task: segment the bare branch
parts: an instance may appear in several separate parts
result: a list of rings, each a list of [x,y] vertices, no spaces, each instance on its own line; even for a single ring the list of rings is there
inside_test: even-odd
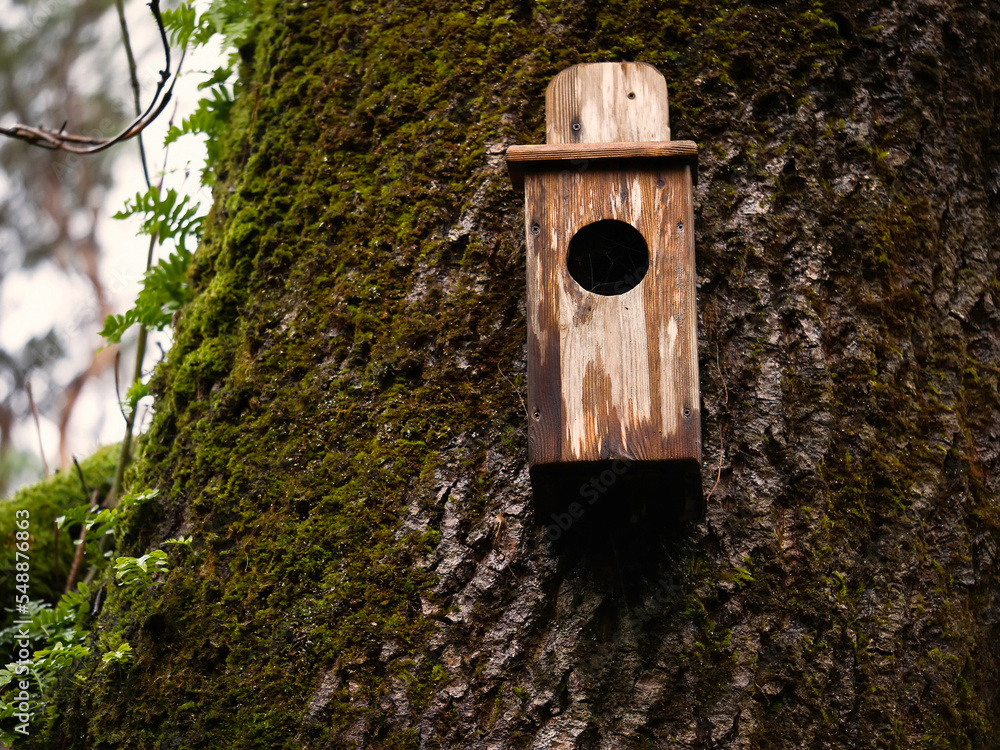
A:
[[[126,20],[123,0],[114,0],[121,28],[123,44],[126,53],[129,69],[130,78],[133,94],[135,112],[137,117],[142,114],[140,88],[137,73],[137,67],[131,44],[129,31]],[[137,139],[144,176],[148,188],[151,184],[142,135],[138,134]]]
[[[64,593],[68,593],[72,589],[76,582],[85,555],[87,528],[86,523],[82,524],[80,534],[72,563],[65,586]],[[92,509],[98,507],[99,494],[99,490],[95,488],[91,495],[90,501]]]
[[[45,479],[49,478],[50,474],[49,468],[45,456],[37,407],[33,395],[30,381],[25,382],[25,388],[29,402],[30,407],[34,420],[38,437],[39,451],[43,466]]]
[[[159,0],[151,0],[149,6],[158,26],[165,56],[165,67],[160,72],[160,76],[153,99],[145,111],[120,133],[114,137],[104,138],[65,133],[62,128],[56,130],[17,124],[9,128],[0,128],[0,134],[27,142],[32,145],[51,150],[58,150],[81,155],[99,153],[121,142],[137,136],[162,113],[172,96],[177,77],[171,74],[170,66],[171,62],[170,49],[159,6]]]

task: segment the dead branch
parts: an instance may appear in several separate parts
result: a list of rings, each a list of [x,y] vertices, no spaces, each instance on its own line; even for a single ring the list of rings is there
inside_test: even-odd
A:
[[[133,92],[134,106],[137,117],[141,115],[141,102],[140,87],[137,74],[137,67],[131,44],[129,31],[126,20],[123,0],[115,0],[116,9],[118,14],[122,35],[122,39],[128,62],[131,83]],[[137,139],[144,176],[148,188],[151,184],[142,136],[140,134]]]
[[[43,442],[40,427],[39,417],[37,407],[33,395],[30,381],[25,382],[25,390],[28,398],[31,411],[35,424],[39,447],[39,451],[43,466],[44,474],[44,478],[48,479],[50,475],[49,467],[45,457]]]
[[[82,525],[70,570],[66,582],[64,593],[68,593],[75,585],[82,565],[85,553],[87,530],[86,521]],[[91,495],[91,509],[97,508],[99,499],[99,490],[95,488]]]
[[[137,136],[162,113],[171,98],[177,77],[171,74],[170,48],[161,14],[158,0],[152,0],[148,5],[157,23],[165,55],[165,67],[160,72],[160,77],[151,103],[132,123],[116,136],[104,138],[65,133],[61,127],[57,130],[16,124],[9,128],[0,128],[0,135],[24,141],[32,145],[51,150],[58,150],[81,155],[99,153],[119,143]]]

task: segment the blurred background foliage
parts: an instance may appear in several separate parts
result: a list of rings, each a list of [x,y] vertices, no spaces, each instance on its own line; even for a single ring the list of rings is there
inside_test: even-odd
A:
[[[79,447],[70,441],[70,423],[85,386],[100,379],[112,380],[117,346],[102,348],[96,335],[115,303],[101,264],[105,251],[100,239],[99,224],[118,207],[106,205],[114,180],[115,162],[137,146],[134,141],[97,155],[81,156],[34,147],[21,141],[0,139],[0,497],[42,474],[42,459],[33,421],[28,385],[43,423],[58,430],[58,454],[44,456],[50,469],[66,468]],[[0,0],[0,124],[24,123],[90,135],[112,136],[132,119],[132,95],[118,17],[113,0]],[[94,444],[101,417],[88,413],[82,421],[93,422]],[[69,284],[76,290],[71,300],[62,292]],[[48,284],[30,283],[41,275]]]

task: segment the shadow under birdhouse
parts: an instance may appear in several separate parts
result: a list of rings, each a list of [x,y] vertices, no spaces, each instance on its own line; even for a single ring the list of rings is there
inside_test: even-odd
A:
[[[630,545],[646,546],[665,537],[682,535],[689,525],[704,516],[705,504],[702,490],[700,466],[697,461],[637,461],[618,459],[567,464],[556,463],[532,467],[531,474],[537,521],[544,527],[546,537],[561,549],[589,543],[596,536],[609,536]]]

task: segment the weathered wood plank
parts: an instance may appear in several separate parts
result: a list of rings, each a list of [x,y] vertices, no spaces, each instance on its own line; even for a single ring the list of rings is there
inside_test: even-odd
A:
[[[697,156],[697,146],[694,141],[681,140],[677,141],[608,143],[596,144],[560,144],[516,145],[510,146],[507,152],[507,161],[515,163],[550,161],[565,159],[609,159],[639,157],[678,156]]]
[[[653,66],[643,63],[598,63],[572,66],[556,75],[548,86],[546,94],[546,139],[549,144],[670,141],[667,86],[663,75]]]
[[[591,162],[637,159],[654,159],[658,161],[675,161],[692,164],[692,176],[696,179],[697,145],[692,141],[677,141],[603,143],[597,144],[565,144],[517,145],[509,147],[506,158],[509,175],[515,188],[523,190],[524,172],[538,169],[557,168],[581,171],[591,168]]]
[[[530,175],[526,183],[526,205],[529,318],[529,460],[531,464],[628,458],[633,460],[700,459],[700,443],[694,270],[693,215],[689,167],[666,169],[595,170],[584,174],[567,172]],[[570,239],[584,226],[603,219],[617,219],[636,227],[647,240],[650,266],[641,284],[623,294],[604,297],[587,291],[566,272],[566,254]]]

